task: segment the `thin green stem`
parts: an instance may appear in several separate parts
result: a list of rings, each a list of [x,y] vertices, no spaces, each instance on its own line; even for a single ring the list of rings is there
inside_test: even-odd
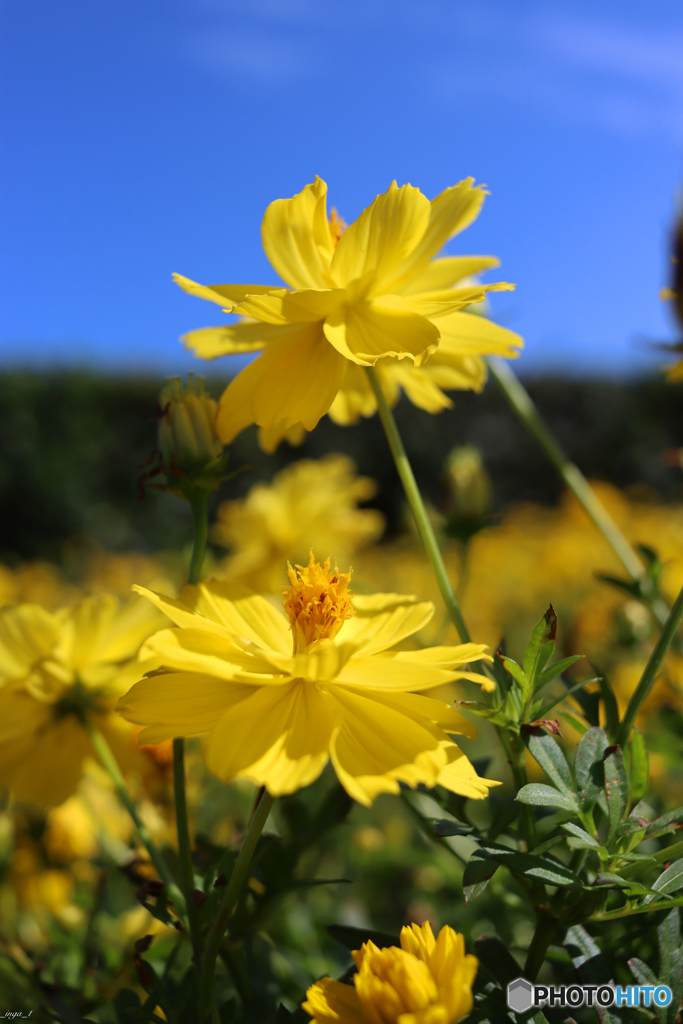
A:
[[[204,1024],[212,1012],[213,1002],[213,984],[216,959],[218,955],[222,939],[237,901],[247,878],[251,860],[260,836],[276,799],[265,790],[250,822],[239,854],[221,901],[218,913],[208,936],[202,960],[200,987],[200,1024]]]
[[[666,653],[673,640],[683,615],[683,587],[672,607],[656,645],[650,656],[637,687],[630,699],[616,738],[616,742],[623,747],[627,741],[638,713],[644,701],[648,695],[655,681]]]
[[[396,467],[413,514],[418,532],[434,572],[443,599],[450,617],[462,641],[471,643],[471,638],[449,579],[434,530],[430,521],[397,427],[395,419],[383,392],[374,367],[365,367],[376,400],[379,414]]]
[[[186,909],[185,900],[183,894],[171,876],[169,869],[161,853],[157,847],[147,827],[141,820],[134,802],[127,789],[126,784],[117,762],[106,739],[102,733],[89,722],[88,726],[90,737],[98,757],[112,780],[119,799],[130,815],[135,825],[138,835],[150,858],[161,880],[166,886],[168,894],[182,915]]]
[[[198,907],[194,904],[193,893],[195,888],[186,794],[185,745],[184,738],[173,738],[173,774],[175,811],[179,858],[195,965],[199,972],[202,952],[202,938]],[[188,583],[193,584],[198,582],[205,557],[208,527],[208,494],[204,491],[197,491],[189,501],[191,507],[193,523],[193,547],[188,579]]]
[[[547,949],[551,942],[557,927],[557,918],[543,909],[538,915],[535,931],[527,955],[524,971],[525,977],[530,981],[535,981],[539,971],[543,964]]]
[[[507,363],[500,359],[490,357],[487,361],[491,374],[497,382],[509,404],[541,447],[564,481],[609,543],[633,580],[639,582],[643,593],[661,626],[666,622],[669,610],[665,601],[657,595],[642,561],[617,524],[608,512],[580,470],[566,455],[542,419],[530,396]]]
[[[208,528],[208,495],[206,491],[198,490],[189,501],[192,512],[194,534],[193,539],[193,547],[188,577],[188,584],[195,584],[199,581],[206,551]]]
[[[184,738],[174,738],[173,743],[173,770],[175,806],[179,859],[195,964],[199,972],[202,951],[201,944],[201,928],[198,907],[193,900],[194,884],[194,875],[186,796],[185,769],[184,753],[185,747]]]

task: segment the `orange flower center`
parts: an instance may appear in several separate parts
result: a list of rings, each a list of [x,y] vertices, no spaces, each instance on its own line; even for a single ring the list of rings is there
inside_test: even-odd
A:
[[[335,248],[348,225],[339,215],[336,208],[332,208],[329,215],[328,223],[333,245]]]
[[[284,590],[284,608],[289,618],[294,640],[294,653],[301,653],[313,644],[322,641],[333,641],[346,621],[354,615],[350,599],[352,595],[347,590],[352,573],[341,574],[337,567],[331,572],[329,558],[321,565],[317,563],[311,550],[307,567],[300,566],[292,567],[288,562],[288,573],[291,585]]]

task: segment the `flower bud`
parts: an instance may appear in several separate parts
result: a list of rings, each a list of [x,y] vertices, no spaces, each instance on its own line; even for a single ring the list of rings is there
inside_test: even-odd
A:
[[[466,541],[485,524],[490,513],[492,494],[491,481],[482,460],[480,452],[472,446],[462,446],[452,450],[447,459],[444,479],[446,494],[446,510],[448,519],[447,532]]]
[[[160,395],[159,410],[158,445],[162,461],[161,469],[166,473],[169,489],[190,500],[196,490],[212,491],[218,487],[225,470],[228,457],[214,427],[217,404],[204,390],[204,379],[189,373],[186,386],[178,377],[168,380]]]

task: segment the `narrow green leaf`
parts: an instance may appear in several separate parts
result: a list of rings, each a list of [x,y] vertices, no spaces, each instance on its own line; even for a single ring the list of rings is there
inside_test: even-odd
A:
[[[524,786],[518,792],[516,798],[521,803],[534,806],[555,807],[578,813],[578,804],[574,796],[561,793],[552,787],[542,784],[532,783]]]
[[[465,903],[468,904],[483,892],[491,878],[495,873],[500,865],[498,860],[479,850],[475,850],[465,866],[463,877],[463,891]]]
[[[632,807],[641,800],[647,791],[649,782],[649,758],[643,735],[638,729],[633,728],[628,746],[629,758],[629,803]]]
[[[619,712],[616,697],[610,683],[605,675],[601,675],[598,679],[603,704],[605,713],[605,721],[607,734],[613,743],[616,739],[619,729]]]
[[[133,990],[125,988],[120,988],[113,997],[113,1006],[117,1024],[130,1024],[131,1017],[127,1014],[129,1010],[139,1010],[141,1007],[139,996]]]
[[[563,693],[547,704],[541,707],[541,701],[536,702],[532,709],[531,715],[533,719],[546,718],[549,712],[568,697],[580,690],[590,683],[597,681],[595,678],[589,680],[585,680],[572,686]]]
[[[587,730],[580,740],[576,751],[574,767],[579,798],[584,811],[589,810],[595,803],[604,783],[604,769],[603,758],[604,752],[608,745],[608,739],[603,729],[599,727],[593,726]]]
[[[537,881],[556,886],[575,889],[583,888],[582,884],[571,870],[560,862],[553,859],[511,849],[493,844],[482,844],[481,848],[484,853],[494,858],[514,872]]]
[[[671,825],[683,825],[683,807],[673,810],[661,816],[653,821],[646,829],[645,838],[652,838],[654,833],[657,833]]]
[[[628,960],[628,965],[640,985],[648,985],[659,986],[659,980],[648,966],[638,958],[634,957]]]
[[[566,822],[562,827],[566,829],[581,841],[581,844],[585,847],[607,852],[605,848],[585,830],[574,824]],[[577,844],[572,848],[579,848]]]
[[[474,830],[473,826],[464,825],[464,824],[446,819],[441,819],[433,822],[433,829],[436,835],[440,837],[459,836],[466,836],[474,838]]]
[[[562,718],[575,730],[582,736],[587,730],[587,725],[573,715],[563,711],[559,711],[558,714]]]
[[[637,600],[642,598],[640,584],[632,580],[623,579],[606,574],[596,573],[594,578],[626,593]]]
[[[481,702],[465,700],[459,700],[454,702],[465,711],[475,715],[486,719],[495,725],[505,726],[509,726],[509,716],[502,710],[498,708],[494,708]]]
[[[661,980],[672,988],[672,1000],[667,1010],[667,1021],[674,1021],[678,1019],[677,1010],[683,999],[683,950],[681,944],[679,911],[677,907],[669,913],[660,924],[657,929],[660,962],[659,969]]]
[[[562,842],[567,838],[563,835],[559,835],[548,839],[536,845],[530,852],[537,856],[550,850],[561,842]]]
[[[573,795],[574,787],[570,769],[562,750],[552,735],[544,734],[539,736],[529,736],[527,743],[528,748],[532,755],[556,786],[565,793]]]
[[[554,653],[557,628],[557,616],[551,604],[543,617],[535,627],[523,656],[522,666],[528,685],[532,691],[536,688],[537,679],[543,671]]]
[[[683,857],[673,863],[661,873],[652,886],[652,891],[662,894],[669,894],[683,887]],[[650,896],[646,898],[645,902],[650,902],[656,897]]]
[[[576,655],[564,658],[545,669],[538,677],[535,687],[535,691],[539,690],[565,671],[583,657],[583,655]]]
[[[513,659],[506,656],[501,656],[500,659],[508,672],[512,676],[525,693],[528,687],[528,682],[525,674],[523,670]]]
[[[621,749],[617,746],[606,748],[604,763],[604,788],[607,804],[609,820],[609,826],[606,845],[610,846],[618,827],[626,815],[628,808],[628,779]]]

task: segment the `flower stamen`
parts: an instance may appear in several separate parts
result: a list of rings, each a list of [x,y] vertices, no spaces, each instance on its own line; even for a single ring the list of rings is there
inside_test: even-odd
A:
[[[283,606],[289,618],[294,640],[294,653],[301,653],[315,643],[322,641],[333,641],[346,621],[354,615],[350,599],[352,595],[347,590],[352,573],[340,573],[337,567],[331,572],[329,556],[320,566],[311,550],[307,567],[297,565],[295,569],[288,562],[288,573],[291,585],[284,590]]]

